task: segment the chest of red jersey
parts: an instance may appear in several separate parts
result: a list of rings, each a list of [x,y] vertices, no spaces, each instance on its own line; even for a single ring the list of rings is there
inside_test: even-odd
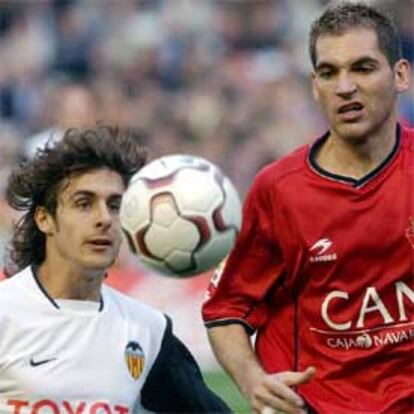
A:
[[[307,149],[301,149],[267,168],[258,176],[247,198],[241,234],[222,274],[218,276],[203,309],[204,319],[211,325],[240,321],[258,331],[256,339],[256,352],[264,368],[269,372],[288,370],[302,370],[311,365],[317,368],[316,376],[310,382],[299,387],[299,391],[317,412],[328,413],[368,412],[373,413],[412,412],[412,393],[414,334],[414,142],[411,132],[405,131],[399,146],[386,163],[367,179],[357,183],[328,176],[315,169],[306,159]]]
[[[400,152],[396,159],[376,176],[357,187],[350,184],[323,177],[310,170],[304,172],[295,185],[290,184],[284,187],[282,182],[275,193],[274,229],[282,250],[287,271],[286,284],[300,298],[299,309],[305,315],[303,328],[319,334],[316,339],[327,343],[325,336],[350,334],[350,341],[357,347],[369,345],[371,341],[360,335],[371,330],[383,329],[383,333],[398,331],[398,341],[412,340],[414,336],[414,181],[414,159],[410,151]]]

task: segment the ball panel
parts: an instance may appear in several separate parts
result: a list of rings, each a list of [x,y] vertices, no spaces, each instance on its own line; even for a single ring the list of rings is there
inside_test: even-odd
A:
[[[199,248],[209,240],[210,240],[211,236],[211,229],[209,224],[205,217],[201,216],[188,216],[186,215],[182,217],[182,218],[191,222],[195,225],[198,231],[199,235],[199,242],[197,246],[196,245],[194,250]]]
[[[240,229],[242,216],[242,208],[241,201],[237,192],[235,188],[229,179],[225,178],[223,182],[223,188],[225,196],[225,200],[223,205],[221,209],[221,214],[223,221],[228,227],[232,227]]]
[[[151,217],[150,207],[151,193],[148,192],[144,183],[140,180],[136,180],[135,183],[129,186],[122,199],[120,214],[122,226],[132,234],[133,233],[145,227],[150,223]]]
[[[145,185],[148,189],[155,190],[158,188],[164,188],[171,184],[174,180],[174,173],[172,173],[167,176],[152,179],[146,178],[141,178],[141,181],[146,184]]]
[[[179,250],[191,252],[196,248],[200,241],[200,234],[195,224],[178,216],[168,228],[161,226],[157,223],[153,222],[149,227],[144,237],[146,247],[153,257],[161,258],[161,259],[171,254],[175,250]]]
[[[220,187],[212,180],[213,176],[202,171],[191,169],[186,169],[179,172],[171,186],[171,190],[175,195],[176,200],[179,210],[194,214],[201,213],[209,213],[220,204],[223,196]]]
[[[179,213],[176,204],[174,200],[174,196],[170,193],[165,192],[154,195],[151,200],[151,221],[156,223],[161,226],[170,227],[177,218]]]
[[[173,175],[178,171],[187,168],[194,169],[198,169],[203,171],[207,171],[213,167],[213,164],[203,158],[189,155],[176,154],[163,157],[153,161],[142,168],[132,180],[133,182],[134,178],[146,178],[151,180],[158,179],[172,175]]]
[[[174,250],[171,254],[166,257],[164,261],[166,266],[167,266],[175,273],[181,273],[190,271],[195,269],[195,265],[193,260],[192,253],[187,251]]]
[[[235,229],[230,229],[229,231],[222,233],[216,233],[214,237],[209,240],[200,250],[195,252],[194,255],[195,262],[197,263],[197,268],[202,272],[206,271],[218,265],[218,264],[228,253],[234,244],[235,240],[237,234]]]

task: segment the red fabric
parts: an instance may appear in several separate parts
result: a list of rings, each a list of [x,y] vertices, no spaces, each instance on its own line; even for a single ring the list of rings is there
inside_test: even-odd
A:
[[[301,370],[312,364],[318,369],[316,377],[308,384],[300,387],[300,392],[319,413],[414,413],[414,362],[414,247],[413,243],[414,225],[414,130],[404,129],[399,149],[383,168],[359,186],[322,174],[313,168],[308,159],[310,147],[306,146],[265,168],[257,177],[245,202],[242,230],[234,249],[228,260],[220,280],[210,285],[209,299],[203,306],[203,316],[207,326],[230,319],[240,319],[257,330],[256,352],[268,372],[296,369]]]

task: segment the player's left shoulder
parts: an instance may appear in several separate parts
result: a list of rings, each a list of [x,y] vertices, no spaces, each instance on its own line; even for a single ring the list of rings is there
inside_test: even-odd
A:
[[[292,185],[292,183],[302,182],[307,165],[306,157],[311,145],[307,144],[300,147],[288,154],[270,163],[262,168],[257,174],[254,180],[252,187],[257,191],[265,193],[269,192],[273,194],[278,188],[283,189],[287,185]]]
[[[305,144],[296,149],[289,153],[265,166],[259,173],[262,177],[262,179],[268,179],[272,181],[281,179],[292,174],[298,173],[306,167],[306,155],[309,150],[310,146],[309,144]]]

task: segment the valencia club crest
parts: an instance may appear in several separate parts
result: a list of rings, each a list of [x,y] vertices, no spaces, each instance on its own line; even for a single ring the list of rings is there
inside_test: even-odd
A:
[[[130,341],[127,345],[125,349],[125,361],[129,372],[132,377],[136,380],[139,378],[142,373],[145,363],[145,359],[143,351],[140,345],[135,341]]]

